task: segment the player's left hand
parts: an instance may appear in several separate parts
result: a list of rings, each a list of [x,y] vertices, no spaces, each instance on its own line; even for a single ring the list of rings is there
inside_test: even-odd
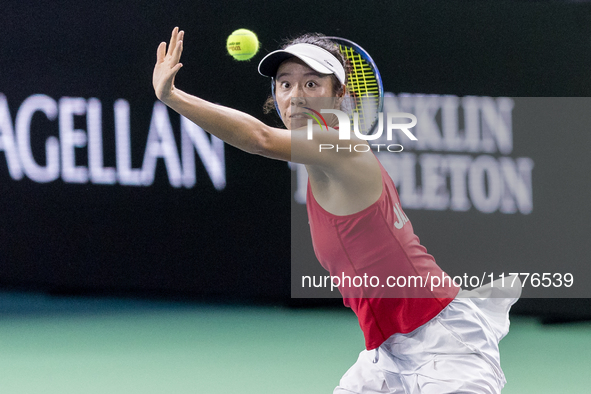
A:
[[[179,27],[175,27],[172,32],[170,41],[167,52],[165,42],[160,43],[157,50],[157,60],[153,74],[153,85],[157,98],[164,102],[171,96],[174,90],[174,84],[175,76],[182,66],[180,62],[183,45],[184,31],[179,31]]]

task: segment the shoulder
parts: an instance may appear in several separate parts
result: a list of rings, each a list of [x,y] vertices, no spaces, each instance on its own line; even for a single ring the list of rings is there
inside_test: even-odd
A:
[[[327,211],[336,215],[346,215],[358,212],[368,207],[377,201],[382,194],[383,188],[383,178],[380,164],[374,154],[370,151],[341,161],[338,166],[307,166],[310,178],[310,184],[315,198]]]

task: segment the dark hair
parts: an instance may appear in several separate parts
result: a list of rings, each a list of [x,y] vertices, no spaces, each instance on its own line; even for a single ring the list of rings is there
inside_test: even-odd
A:
[[[284,42],[280,49],[284,49],[289,46],[301,43],[305,43],[318,46],[328,51],[339,60],[345,70],[345,86],[348,75],[348,65],[347,61],[338,48],[337,44],[327,39],[325,35],[320,33],[307,33],[295,38],[284,40]],[[269,95],[263,106],[263,110],[265,114],[268,114],[276,111],[275,102],[272,95]],[[333,94],[336,96],[341,93],[342,85],[338,79],[334,74],[331,74],[333,85]]]

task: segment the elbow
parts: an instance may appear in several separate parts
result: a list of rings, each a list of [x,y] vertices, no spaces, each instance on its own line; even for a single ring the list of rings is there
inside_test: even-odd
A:
[[[257,130],[252,139],[247,150],[248,153],[250,153],[268,157],[272,156],[273,148],[273,143],[272,132],[269,127],[265,126]]]

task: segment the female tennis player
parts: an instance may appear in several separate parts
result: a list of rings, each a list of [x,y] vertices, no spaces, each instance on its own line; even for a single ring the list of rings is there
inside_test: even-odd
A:
[[[307,125],[311,112],[323,109],[340,109],[346,93],[347,65],[337,46],[320,35],[304,35],[266,56],[259,65],[259,73],[272,79],[274,96],[269,102],[278,112],[287,130],[268,126],[248,114],[208,102],[178,89],[174,84],[175,76],[182,66],[180,62],[184,32],[174,28],[168,47],[163,41],[158,48],[153,80],[156,96],[168,106],[222,140],[244,151],[275,159],[305,164],[309,175],[307,207],[314,249],[321,264],[334,276],[377,276],[383,284],[388,276],[415,278],[415,285],[395,288],[366,286],[361,288],[344,284],[339,287],[346,305],[356,313],[365,338],[366,349],[361,352],[357,361],[344,375],[333,393],[480,393],[499,393],[506,382],[500,366],[498,344],[508,331],[508,310],[520,295],[521,286],[509,289],[489,285],[471,292],[461,291],[450,279],[435,288],[416,285],[431,277],[448,278],[420,243],[401,205],[394,183],[370,149],[344,150],[319,150],[319,144],[339,144],[338,118],[326,115],[326,127],[314,126],[312,139],[307,138]],[[367,143],[353,134],[349,143],[358,145]]]

